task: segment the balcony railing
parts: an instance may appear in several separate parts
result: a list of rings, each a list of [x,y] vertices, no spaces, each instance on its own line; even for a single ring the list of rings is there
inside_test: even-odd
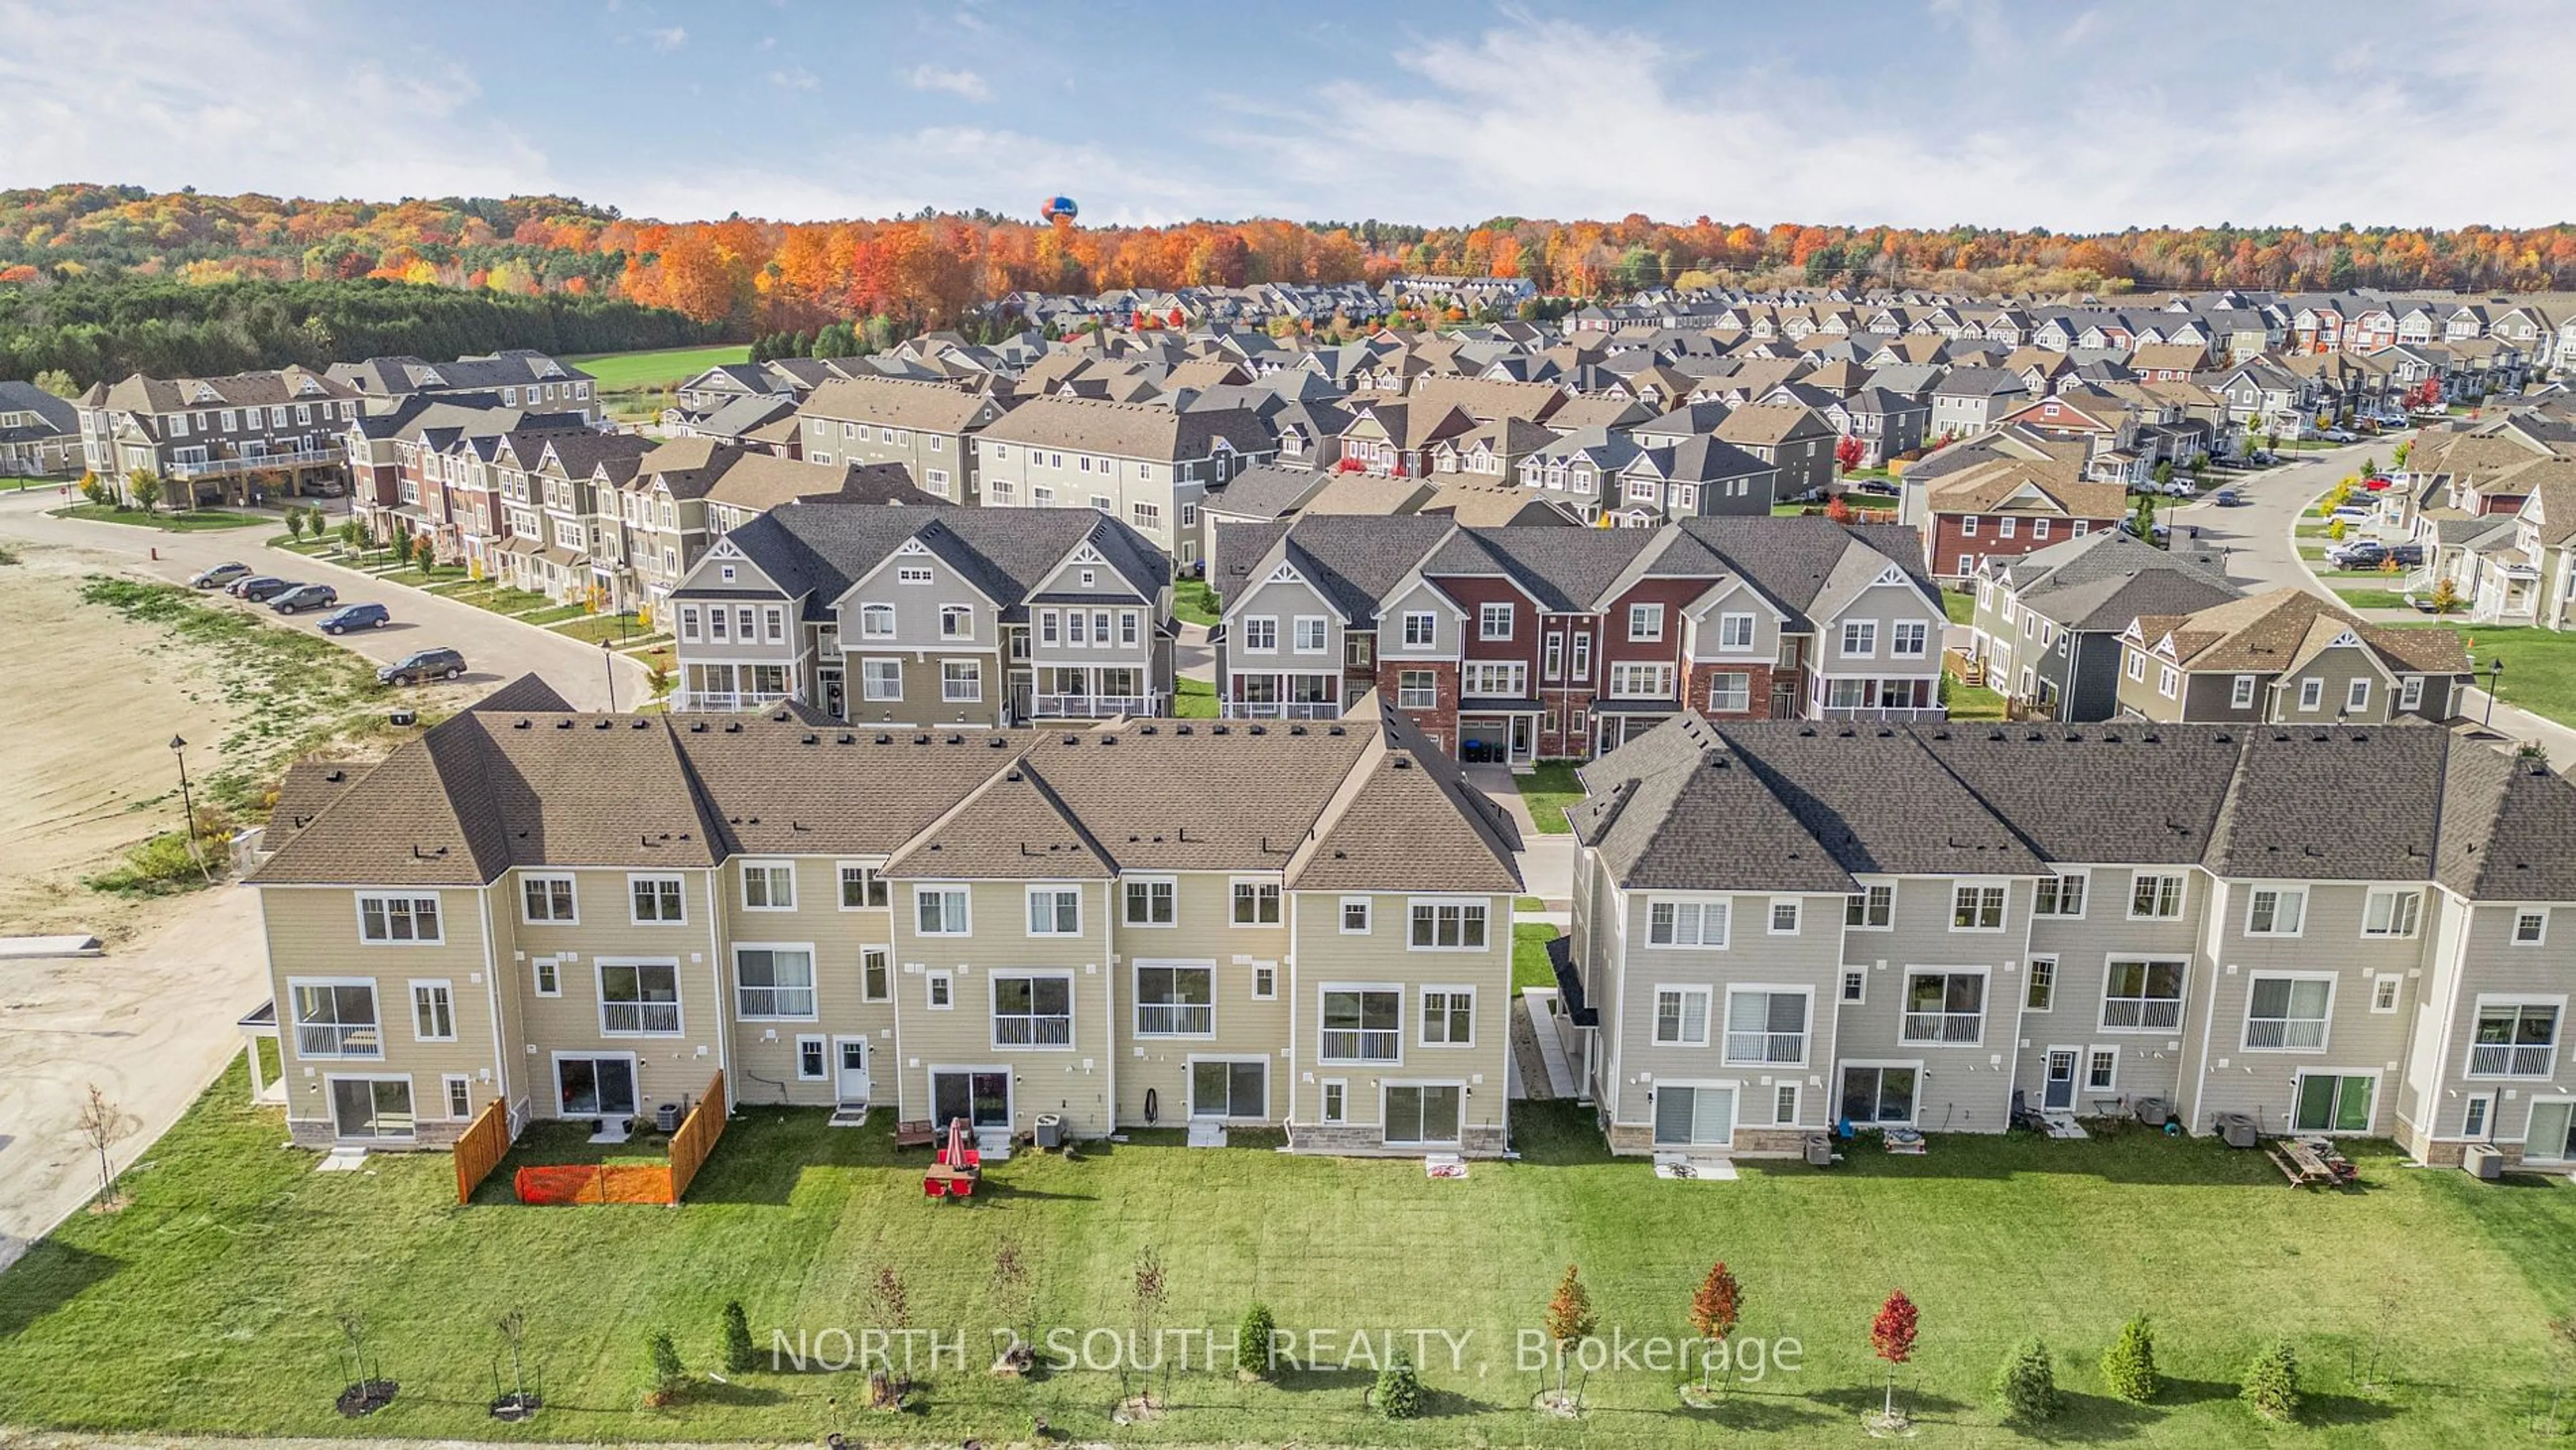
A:
[[[2258,1019],[2249,1019],[2246,1044],[2249,1049],[2315,1050],[2324,1047],[2328,1026],[2323,1020],[2305,1019]]]
[[[1903,1018],[1901,1041],[1912,1044],[1975,1045],[1982,1040],[1982,1013],[1929,1013],[1907,1012]]]
[[[683,691],[678,693],[679,709],[686,711],[723,712],[746,712],[763,710],[787,700],[789,695],[782,693]]]
[[[1938,705],[1919,707],[1819,705],[1818,717],[1827,720],[1886,723],[1908,723],[1918,721],[1938,721],[1946,719],[1946,707]]]
[[[1222,703],[1225,718],[1258,719],[1325,720],[1339,718],[1342,712],[1339,703],[1320,701],[1301,701],[1291,702],[1227,701]]]
[[[1747,1031],[1726,1033],[1725,1057],[1728,1064],[1783,1064],[1803,1061],[1805,1054],[1805,1037],[1803,1033]]]
[[[1032,697],[1031,712],[1033,719],[1055,719],[1106,718],[1119,715],[1152,716],[1160,713],[1161,695],[1096,695],[1060,694],[1039,694]]]
[[[814,988],[744,986],[739,989],[738,1014],[744,1017],[812,1018],[817,1012]]]
[[[298,1055],[309,1058],[379,1058],[383,1056],[380,1031],[376,1024],[298,1023],[296,1029]]]
[[[681,1026],[680,1006],[676,1003],[611,1002],[602,1003],[602,1030],[605,1035],[678,1035]]]
[[[345,462],[345,451],[336,445],[325,448],[289,451],[190,461],[173,460],[163,467],[167,476],[180,479],[229,475],[281,467],[296,467]]]
[[[2555,1048],[2548,1044],[2474,1044],[2467,1075],[2483,1077],[2540,1077],[2550,1074]]]
[[[1000,1046],[1067,1046],[1071,1042],[1070,1018],[1058,1016],[999,1016],[994,1019],[994,1042]]]
[[[1327,1062],[1392,1062],[1398,1060],[1400,1031],[1393,1029],[1324,1029],[1321,1034],[1320,1060]]]
[[[2151,999],[2107,998],[2104,1003],[2103,1026],[2107,1029],[2146,1030],[2170,1030],[2180,1025],[2181,1005],[2179,999]]]
[[[1211,1004],[1165,1004],[1139,1003],[1136,1031],[1139,1036],[1205,1036],[1213,1033],[1213,1008]]]

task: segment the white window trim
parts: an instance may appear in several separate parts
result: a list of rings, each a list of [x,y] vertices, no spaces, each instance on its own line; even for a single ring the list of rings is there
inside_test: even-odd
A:
[[[525,925],[550,927],[559,926],[578,926],[580,922],[578,881],[574,874],[567,872],[536,872],[520,874],[518,887],[520,922]],[[572,914],[568,917],[531,917],[528,913],[528,886],[533,883],[553,884],[559,882],[567,885]]]
[[[472,1099],[472,1077],[462,1073],[445,1073],[440,1077],[440,1104],[446,1115],[446,1121],[470,1121],[473,1116]],[[455,1088],[464,1086],[467,1102],[466,1111],[460,1115],[455,1108]],[[419,1119],[415,1104],[415,1120]]]
[[[1278,930],[1286,925],[1286,892],[1283,883],[1277,879],[1252,876],[1233,876],[1228,878],[1226,895],[1227,905],[1227,920],[1231,928],[1253,930]],[[1235,907],[1237,888],[1247,885],[1255,887],[1254,919],[1250,921],[1236,920]],[[1259,920],[1259,889],[1267,886],[1279,903],[1279,919],[1275,921]]]
[[[1892,932],[1895,928],[1898,883],[1892,881],[1884,882],[1860,882],[1862,888],[1859,892],[1847,894],[1845,916],[1845,930],[1865,932]],[[1887,922],[1873,925],[1867,922],[1869,893],[1873,887],[1883,887],[1889,893]],[[1863,901],[1863,922],[1859,924],[1848,923],[1848,897],[1857,895]]]
[[[793,859],[747,858],[738,862],[737,887],[743,903],[742,909],[747,912],[792,912],[796,910],[797,885]],[[752,870],[773,871],[784,867],[788,882],[790,901],[784,906],[773,904],[756,906],[749,904],[748,884]]]
[[[2369,1012],[2375,1015],[2392,1015],[2401,1012],[2404,1000],[2404,978],[2396,972],[2383,972],[2367,978],[2369,990],[2367,1004]],[[2393,986],[2394,990],[2388,994],[2388,1005],[2382,1006],[2380,1000],[2382,986]]]
[[[1323,1065],[1401,1069],[1408,1036],[1406,1025],[1410,996],[1403,983],[1385,981],[1369,982],[1332,981],[1318,984],[1316,990],[1316,1064]],[[1337,992],[1362,993],[1391,993],[1397,998],[1395,1026],[1392,1030],[1397,1049],[1393,1058],[1377,1059],[1330,1056],[1323,1051],[1323,1034],[1331,1029],[1325,1026],[1324,1004],[1326,997]]]
[[[442,894],[436,890],[424,891],[361,892],[353,894],[353,906],[358,920],[358,941],[366,946],[403,948],[444,945],[447,913]],[[431,901],[438,923],[439,935],[434,938],[371,938],[366,935],[365,906],[370,901],[416,903],[423,900]],[[415,929],[418,918],[414,912]]]
[[[2133,871],[2130,876],[2126,919],[2132,921],[2173,921],[2185,919],[2189,908],[2189,872],[2145,871]],[[2137,911],[2137,888],[2140,878],[2169,879],[2178,881],[2175,910],[2171,915],[2142,914]]]
[[[2265,970],[2249,971],[2245,985],[2245,999],[2239,1043],[2240,1050],[2251,1053],[2302,1055],[2318,1055],[2329,1051],[2339,996],[2338,974],[2328,971]],[[2327,997],[2319,1042],[2313,1046],[2258,1046],[2251,1041],[2254,1018],[2252,1011],[2254,991],[2257,984],[2271,980],[2290,981],[2323,981],[2327,987]],[[2284,1022],[2304,1019],[2282,1018]]]
[[[1336,918],[1339,935],[1373,935],[1374,917],[1374,907],[1373,898],[1365,896],[1344,896],[1338,900]],[[1362,924],[1355,930],[1349,923],[1349,913],[1352,907],[1360,908]]]
[[[1071,883],[1036,883],[1025,887],[1023,922],[1028,937],[1060,940],[1084,936],[1082,893],[1079,885]],[[1031,910],[1039,896],[1058,897],[1069,893],[1074,897],[1076,924],[1071,932],[1050,929],[1043,932],[1034,928]],[[1054,913],[1050,908],[1050,921]]]
[[[1973,934],[2000,934],[2008,929],[2010,918],[2010,883],[2004,879],[1962,878],[1952,880],[1953,898],[1947,930],[1952,933]],[[1974,925],[1962,926],[1957,924],[1959,893],[1972,890],[1979,892],[1981,906],[1983,892],[1998,889],[2004,894],[1996,925],[1991,926]]]
[[[1734,917],[1732,897],[1723,894],[1700,896],[1672,893],[1653,893],[1644,901],[1642,945],[1649,950],[1724,951],[1730,948]],[[1657,903],[1695,904],[1701,907],[1701,940],[1695,943],[1675,942],[1657,942],[1653,940],[1653,909]],[[1712,944],[1706,938],[1706,910],[1711,904],[1723,909],[1725,920],[1721,938]]]
[[[2303,936],[2309,908],[2309,890],[2304,884],[2276,885],[2248,886],[2243,935],[2256,939],[2297,939]],[[2259,897],[2268,894],[2274,898],[2274,928],[2260,931],[2253,927],[2253,914]],[[2286,931],[2278,929],[2280,902],[2292,896],[2298,900],[2299,929]]]
[[[532,995],[542,998],[560,998],[562,993],[563,960],[554,954],[537,954],[530,957],[530,979]],[[551,989],[543,985],[547,974],[552,976],[554,984]]]
[[[1899,1043],[1904,1046],[1965,1048],[1984,1046],[1984,1032],[1993,1022],[1995,1011],[1992,993],[1994,970],[1985,964],[1946,965],[1940,964],[1908,963],[1903,966],[1903,994],[1897,1005]],[[1976,1036],[1972,1041],[1956,1042],[1947,1040],[1925,1041],[1909,1038],[1905,1034],[1904,1018],[1912,1013],[1910,1006],[1912,978],[1919,975],[1936,975],[1944,978],[1965,975],[1981,978],[1980,1001]],[[1939,1016],[1953,1016],[1945,1007]],[[1918,1110],[1920,1106],[1920,1081],[1918,1076]]]
[[[2515,947],[2536,948],[2546,945],[2551,912],[2547,906],[2524,905],[2513,907],[2508,932],[2508,944]],[[2521,921],[2535,915],[2540,923],[2539,935],[2528,939],[2520,936]]]
[[[1120,905],[1119,926],[1153,930],[1170,930],[1179,927],[1179,879],[1172,875],[1125,875],[1120,878],[1118,888]],[[1172,920],[1163,922],[1136,918],[1132,913],[1132,899],[1129,894],[1130,887],[1143,886],[1148,887],[1148,902],[1150,911],[1151,886],[1161,885],[1169,887],[1172,906]]]
[[[794,1039],[796,1079],[801,1082],[815,1082],[829,1080],[832,1068],[827,1037],[820,1034],[798,1034]],[[816,1053],[821,1069],[810,1074],[805,1071],[806,1052],[810,1045]]]
[[[591,957],[598,1035],[603,1038],[625,1039],[646,1038],[674,1038],[686,1035],[685,995],[677,990],[681,981],[678,963],[674,958],[655,956],[595,955]],[[613,1031],[607,1027],[606,1015],[610,1002],[605,996],[604,971],[611,966],[666,966],[672,968],[676,999],[668,1004],[636,1004],[641,1005],[668,1005],[673,1009],[675,1025],[669,1032],[637,1031]]]
[[[1866,1005],[1868,993],[1867,986],[1870,968],[1862,965],[1845,964],[1839,968],[1835,982],[1837,1005]],[[1857,995],[1849,994],[1847,990],[1856,981],[1860,989]]]
[[[840,912],[850,912],[884,910],[891,911],[893,896],[890,883],[886,882],[883,872],[884,862],[880,859],[843,859],[834,861],[834,880],[836,905]],[[854,869],[868,874],[865,879],[886,887],[886,902],[884,906],[867,905],[851,906],[846,901],[846,873]]]
[[[1730,981],[1725,984],[1725,994],[1720,1003],[1724,1020],[1719,1027],[1720,1059],[1725,1066],[1782,1070],[1804,1069],[1810,1061],[1815,1038],[1815,990],[1808,984]],[[1769,995],[1796,995],[1806,1004],[1800,1032],[1800,1055],[1793,1061],[1776,1061],[1768,1058],[1746,1059],[1733,1056],[1732,1049],[1734,995],[1738,992],[1751,992]],[[1767,1037],[1769,1030],[1766,1024],[1762,1030]]]
[[[738,1021],[771,1021],[808,1022],[821,1020],[822,992],[822,958],[814,942],[735,941],[727,944],[735,1013]],[[800,951],[807,955],[809,974],[813,984],[807,989],[814,995],[815,1011],[799,1014],[755,1014],[742,1011],[741,955],[745,950],[780,951]]]
[[[449,1043],[458,1041],[457,1026],[457,999],[452,979],[410,979],[407,984],[407,998],[412,1020],[412,1040],[417,1043]],[[423,1035],[420,1030],[419,994],[424,988],[445,992],[447,999],[448,1032],[440,1035]]]
[[[1465,953],[1493,951],[1495,938],[1490,900],[1486,897],[1452,894],[1407,896],[1405,906],[1406,950],[1413,952]],[[1483,943],[1476,945],[1443,946],[1436,944],[1437,928],[1437,907],[1455,904],[1461,908],[1461,938],[1465,935],[1464,926],[1469,908],[1481,914]],[[1425,904],[1435,908],[1433,929],[1434,945],[1420,945],[1413,941],[1412,922],[1415,909]]]
[[[954,1011],[955,1005],[954,975],[951,971],[941,970],[927,973],[925,977],[925,1010],[938,1011]]]
[[[944,882],[940,883],[915,883],[912,893],[914,898],[911,926],[914,936],[952,938],[971,935],[973,910],[971,888],[963,882]],[[944,895],[954,893],[965,899],[965,923],[953,929],[947,929],[944,906],[942,911],[943,931],[925,932],[920,929],[919,906],[924,895]]]
[[[984,973],[988,984],[987,1028],[990,1048],[996,1052],[1072,1053],[1079,1045],[1079,1031],[1077,974],[1065,968],[1010,966],[996,968]],[[1004,1044],[999,1040],[998,1025],[1000,1019],[998,995],[1003,980],[1035,980],[1060,979],[1066,986],[1066,1040],[1061,1043],[1028,1043]]]
[[[2085,919],[2093,898],[2089,868],[2078,867],[2066,869],[2053,869],[2048,874],[2060,882],[2058,902],[2061,909],[2043,913],[2038,910],[2038,898],[2035,890],[2033,914],[2037,919],[2079,921]],[[2069,880],[2078,882],[2079,909],[2073,912],[2062,911],[2064,896],[2062,883]]]
[[[1717,1028],[1718,1009],[1714,987],[1704,984],[1678,983],[1655,983],[1648,998],[1648,1028],[1650,1045],[1660,1047],[1688,1047],[1703,1048],[1709,1045],[1709,1033]],[[1701,1029],[1697,1038],[1691,1037],[1687,1030],[1688,1014],[1686,1005],[1675,1037],[1668,1039],[1662,1036],[1660,1000],[1667,993],[1679,995],[1686,999],[1694,995],[1702,999]]]
[[[1774,897],[1769,901],[1765,916],[1766,934],[1771,936],[1796,935],[1801,931],[1803,920],[1803,899],[1794,897]],[[1784,908],[1790,913],[1790,925],[1784,929],[1779,925],[1778,916]]]
[[[2097,1030],[2107,1033],[2176,1036],[2189,1016],[2192,959],[2190,955],[2166,951],[2113,951],[2105,954],[2103,973],[2098,996]],[[2160,1026],[2143,1024],[2131,1027],[2114,1026],[2107,1022],[2111,1001],[2109,975],[2116,961],[2137,961],[2149,964],[2172,964],[2181,966],[2181,988],[2173,1001],[2176,1013],[2176,1023]],[[2121,997],[2120,1001],[2158,1002],[2166,999]]]
[[[626,875],[626,898],[629,910],[630,925],[643,927],[686,926],[688,922],[686,877],[678,873],[662,872],[633,872]],[[658,882],[671,881],[679,884],[680,917],[672,919],[638,919],[635,913],[635,886],[641,882]]]
[[[1415,1002],[1414,1024],[1418,1045],[1428,1049],[1474,1048],[1478,1043],[1477,1014],[1479,1004],[1479,990],[1471,983],[1422,983],[1414,992]],[[1436,994],[1450,1000],[1464,995],[1468,1006],[1468,1037],[1464,1040],[1435,1040],[1426,1035],[1429,999]]]
[[[891,944],[863,943],[859,949],[859,966],[860,1000],[869,1003],[882,1003],[893,1001],[896,971]],[[883,979],[886,986],[881,993],[869,990],[866,963],[869,952],[879,953],[883,959]]]
[[[2025,974],[2021,996],[2021,1010],[2026,1013],[2053,1014],[2057,995],[2064,983],[2062,959],[2057,954],[2037,953],[2026,959],[2024,965]],[[2040,979],[2039,967],[2043,963],[2047,965],[2048,1000],[2045,1006],[2032,1006],[2029,999],[2033,988]]]

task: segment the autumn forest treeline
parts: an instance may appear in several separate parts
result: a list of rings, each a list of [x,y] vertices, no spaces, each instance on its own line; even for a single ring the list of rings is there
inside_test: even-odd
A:
[[[207,195],[76,184],[0,192],[0,370],[59,367],[80,377],[179,356],[231,359],[231,367],[398,349],[432,356],[516,344],[590,350],[815,329],[837,322],[892,318],[904,329],[945,325],[1010,292],[1378,280],[1402,272],[1520,274],[1551,295],[1610,296],[1661,285],[1907,285],[1995,293],[2174,288],[2552,290],[2576,287],[2576,228],[2159,228],[2080,236],[1985,228],[1913,229],[1658,222],[1637,214],[1612,222],[1498,218],[1470,227],[1260,220],[1139,227],[1058,226],[982,213],[814,223],[644,221],[565,197],[413,199],[394,204]],[[105,297],[133,287],[144,314]],[[157,315],[167,336],[143,334]]]

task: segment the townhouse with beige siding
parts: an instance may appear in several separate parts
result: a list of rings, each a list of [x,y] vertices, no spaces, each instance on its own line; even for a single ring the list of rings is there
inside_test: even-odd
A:
[[[916,487],[938,498],[962,505],[980,501],[973,437],[1007,410],[1007,401],[938,381],[869,377],[825,381],[796,407],[803,460],[821,466],[900,464]]]
[[[1199,505],[1210,489],[1221,487],[1246,468],[1275,456],[1277,439],[1251,408],[1209,408],[1181,411],[1165,406],[1058,394],[1031,398],[982,428],[974,440],[975,469],[984,506],[995,508],[1089,509],[1115,517],[1173,559],[1185,571],[1199,566]]]
[[[2162,725],[1845,727],[1715,722],[1691,713],[1584,767],[1573,929],[1559,956],[1565,1042],[1616,1150],[1786,1154],[1802,1134],[1831,1128],[2003,1131],[2015,1113],[2141,1117],[2200,1134],[2239,1114],[2271,1134],[2388,1136],[2426,1162],[2455,1163],[2473,1142],[2538,1166],[2576,1162],[2576,1083],[2560,1052],[2576,944],[2557,932],[2576,884],[2576,788],[2538,764],[2424,723],[2327,727]],[[2356,830],[2334,804],[2351,780],[2373,781],[2372,820]],[[1806,938],[1836,889],[1825,951]]]
[[[720,1068],[732,1100],[970,1122],[981,1134],[1023,1134],[1052,1113],[1077,1137],[1189,1120],[1282,1129],[1300,1152],[1499,1154],[1508,1147],[1507,1060],[1516,838],[1506,815],[1398,718],[1270,727],[1172,721],[1055,732],[833,730],[790,711],[720,717],[580,715],[525,679],[369,764],[303,764],[290,774],[256,868],[280,1021],[290,1129],[300,1143],[441,1146],[496,1100],[516,1132],[533,1118],[625,1121],[700,1090]]]

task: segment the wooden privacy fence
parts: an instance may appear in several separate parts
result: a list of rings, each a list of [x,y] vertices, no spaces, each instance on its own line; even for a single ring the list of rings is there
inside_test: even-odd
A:
[[[496,1096],[453,1144],[453,1154],[457,1185],[457,1200],[460,1205],[469,1204],[474,1191],[502,1160],[511,1144],[507,1111],[502,1100]]]
[[[672,1137],[669,1149],[670,1202],[678,1203],[724,1132],[726,1121],[724,1072],[719,1068],[704,1093]]]
[[[666,1164],[539,1165],[520,1168],[514,1176],[514,1188],[520,1201],[527,1204],[677,1204],[721,1137],[726,1122],[723,1073],[718,1070],[707,1089],[671,1137]]]

